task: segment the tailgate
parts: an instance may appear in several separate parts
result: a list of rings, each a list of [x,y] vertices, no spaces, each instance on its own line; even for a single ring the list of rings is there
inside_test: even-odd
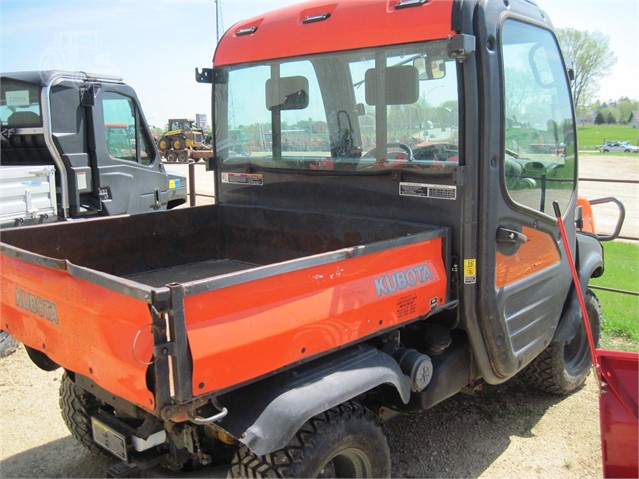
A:
[[[151,315],[148,302],[152,295],[151,291],[145,291],[132,283],[128,289],[125,280],[98,273],[63,261],[49,259],[3,244],[0,249],[0,270],[2,274],[0,289],[0,314],[3,328],[24,344],[46,354],[50,359],[67,369],[90,378],[111,393],[148,409],[154,409],[154,399],[146,384],[146,370],[153,351],[153,341],[150,332]]]

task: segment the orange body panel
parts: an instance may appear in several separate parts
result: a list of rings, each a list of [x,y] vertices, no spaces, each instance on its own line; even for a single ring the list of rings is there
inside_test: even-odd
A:
[[[527,242],[520,247],[514,255],[507,256],[497,251],[495,266],[495,278],[496,288],[502,288],[513,283],[547,268],[560,261],[560,255],[554,240],[550,235],[528,227],[523,227],[522,232],[528,238]]]
[[[213,65],[218,66],[255,61],[387,45],[392,45],[446,38],[455,34],[451,26],[453,2],[449,0],[432,0],[423,5],[414,8],[396,9],[398,0],[352,0],[330,3],[318,1],[292,5],[259,17],[240,22],[229,29],[218,44]],[[304,24],[305,18],[329,14],[327,20]],[[237,33],[254,28],[256,32],[242,35]]]
[[[185,298],[185,315],[190,346],[193,358],[193,394],[197,395],[230,387],[264,375],[318,354],[332,350],[369,336],[379,331],[418,318],[446,300],[447,281],[442,256],[442,238],[437,238],[415,244],[391,249],[345,260],[298,270],[219,289]]]
[[[68,369],[88,377],[111,393],[148,409],[154,410],[153,394],[147,389],[145,380],[146,366],[139,361],[148,361],[152,353],[152,338],[150,334],[140,334],[136,346],[136,360],[132,351],[134,339],[138,330],[151,321],[147,304],[71,275],[67,271],[53,269],[22,261],[3,254],[0,258],[3,280],[0,286],[0,308],[2,327],[26,344],[45,353],[54,361]]]

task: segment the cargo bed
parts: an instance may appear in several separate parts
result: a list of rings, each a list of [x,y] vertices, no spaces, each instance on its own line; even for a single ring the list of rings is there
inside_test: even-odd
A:
[[[447,303],[447,229],[435,226],[382,219],[248,207],[214,205],[135,216],[90,220],[7,230],[2,237],[2,317],[6,328],[20,340],[69,370],[86,376],[106,390],[152,411],[168,404],[185,404],[204,394],[216,394],[355,343],[423,317]]]

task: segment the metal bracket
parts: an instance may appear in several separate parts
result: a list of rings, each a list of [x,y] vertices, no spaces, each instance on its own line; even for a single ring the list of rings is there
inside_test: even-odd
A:
[[[101,86],[101,85],[94,83],[85,82],[84,85],[79,88],[80,98],[80,105],[87,108],[91,108],[95,106],[95,99]]]
[[[200,69],[196,68],[195,70],[195,74],[196,82],[201,83],[205,83],[212,84],[213,82],[213,69],[209,68],[202,68],[201,72]]]
[[[475,52],[476,44],[476,40],[474,36],[466,34],[458,34],[449,39],[447,47],[449,57],[454,59],[461,63],[465,61],[469,57],[471,53]]]

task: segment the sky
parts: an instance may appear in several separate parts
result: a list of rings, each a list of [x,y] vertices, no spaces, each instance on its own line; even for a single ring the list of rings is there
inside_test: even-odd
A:
[[[216,44],[215,0],[0,0],[0,72],[49,69],[79,70],[120,76],[136,90],[149,124],[164,128],[168,118],[195,118],[196,113],[210,114],[210,85],[195,83],[195,67],[210,67]],[[609,36],[611,53],[617,57],[617,62],[610,75],[600,81],[599,100],[606,101],[624,96],[639,100],[639,0],[535,0],[550,17],[555,27],[593,31],[597,30]],[[273,9],[300,2],[296,0],[221,0],[223,29],[227,29],[237,22]]]

